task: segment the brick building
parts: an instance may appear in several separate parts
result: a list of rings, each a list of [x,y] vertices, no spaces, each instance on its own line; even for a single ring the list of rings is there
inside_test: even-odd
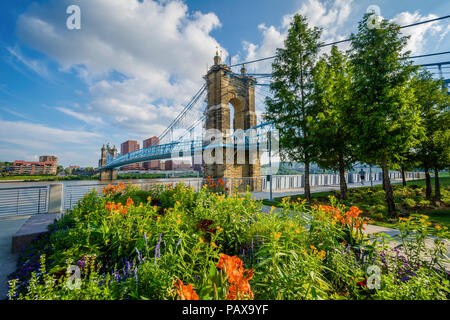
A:
[[[140,149],[140,146],[138,141],[129,140],[121,144],[121,155],[124,155],[131,152],[136,151]],[[136,163],[138,164],[133,164],[121,167],[120,170],[125,171],[133,171],[142,170],[142,166],[141,163]]]
[[[14,161],[10,172],[14,175],[57,175],[57,156],[42,156],[38,159],[41,161],[29,162],[31,161],[18,160]]]
[[[190,162],[189,161],[173,160],[166,160],[165,163],[165,169],[166,171],[179,170],[188,170],[192,169],[192,166]]]
[[[57,157],[55,156],[43,155],[45,156],[40,156],[39,158],[39,162],[47,162],[49,161],[57,163]]]
[[[143,163],[143,168],[146,170],[164,170],[164,163],[160,160],[154,160],[152,161]],[[160,141],[159,141],[158,137],[154,136],[150,138],[143,141],[143,148],[147,148],[152,146],[159,145]]]

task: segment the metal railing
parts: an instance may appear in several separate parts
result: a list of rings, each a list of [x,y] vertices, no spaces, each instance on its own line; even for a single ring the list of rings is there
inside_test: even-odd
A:
[[[0,188],[0,216],[13,215],[31,215],[49,212],[49,186],[38,186],[34,187],[6,188]],[[94,189],[101,195],[103,190],[108,184],[104,184],[66,185],[62,189],[62,194],[54,194],[56,198],[61,199],[63,211],[72,209],[85,195]],[[226,178],[221,181],[228,190],[232,191],[245,192],[248,185],[250,190],[257,193],[266,193],[270,191],[270,182],[267,176],[255,178]],[[271,176],[273,192],[298,191],[304,188],[304,175],[279,175],[277,176]],[[182,181],[186,185],[192,186],[196,192],[200,190],[204,184],[207,184],[207,180],[203,178],[189,178],[185,179],[173,178],[175,179],[151,180],[143,182],[131,183],[143,190],[147,190],[157,185],[176,184]],[[312,174],[310,177],[310,185],[312,189],[324,189],[339,185],[339,176],[334,174]],[[348,183],[356,183],[360,182],[360,175],[355,173],[346,174],[346,179]],[[424,173],[414,172],[416,173],[407,172],[405,178],[409,180],[416,179],[423,179]],[[391,172],[389,177],[393,180],[400,180],[402,175],[398,172]],[[376,182],[381,180],[381,173],[372,173],[372,181]],[[366,174],[366,185],[370,184],[369,174]],[[219,179],[214,179],[215,184],[219,185]]]
[[[37,186],[35,187],[5,188],[0,188],[0,216],[17,215],[30,215],[44,213],[48,212],[48,186]]]
[[[108,184],[91,184],[89,185],[79,185],[65,186],[63,192],[63,210],[69,210],[76,206],[80,200],[84,197],[84,195],[94,190],[101,195],[104,188],[108,186]],[[202,186],[202,178],[192,178],[190,179],[164,179],[164,181],[159,181],[157,180],[139,183],[132,183],[133,186],[138,186],[142,190],[148,190],[153,187],[159,185],[174,184],[182,182],[186,185],[192,186],[197,192]],[[117,185],[116,181],[115,183],[111,183],[111,185]]]

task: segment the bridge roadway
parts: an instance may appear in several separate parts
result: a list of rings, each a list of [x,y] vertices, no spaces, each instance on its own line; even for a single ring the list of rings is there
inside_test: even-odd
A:
[[[159,160],[182,157],[201,155],[203,150],[221,147],[227,148],[244,149],[251,149],[256,150],[267,145],[267,138],[266,134],[274,129],[273,123],[269,122],[270,123],[264,123],[241,132],[242,136],[240,135],[233,136],[234,143],[215,143],[205,144],[202,139],[196,139],[185,141],[179,141],[158,145],[152,146],[128,153],[124,155],[120,155],[113,159],[108,157],[106,165],[99,169],[112,169],[131,164],[140,162],[144,162],[154,160]],[[256,134],[250,134],[251,130],[255,130]],[[244,141],[243,137],[245,137],[245,143],[241,143]]]

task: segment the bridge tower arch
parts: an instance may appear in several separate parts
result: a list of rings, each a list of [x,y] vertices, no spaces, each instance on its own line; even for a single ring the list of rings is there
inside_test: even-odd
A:
[[[101,149],[101,158],[99,161],[99,168],[106,166],[108,157],[115,158],[117,155],[117,149],[115,146],[111,147],[108,143],[105,147],[105,144]],[[109,168],[105,169],[101,169],[100,172],[100,177],[99,175],[100,180],[116,180],[118,175],[118,170],[112,168]]]
[[[221,64],[221,59],[217,51],[214,60],[214,64],[208,71],[204,78],[206,80],[207,92],[207,102],[205,130],[215,129],[221,132],[225,142],[225,137],[231,127],[235,130],[245,130],[257,126],[257,117],[255,111],[255,87],[256,79],[246,74],[245,66],[242,67],[240,75],[233,74],[231,68],[225,64]],[[204,162],[204,176],[209,176],[213,178],[259,178],[260,174],[260,161],[257,154],[250,154],[253,150],[245,150],[245,164],[237,162],[237,150],[233,149],[234,155],[234,162],[226,161],[226,152],[224,147],[223,154],[224,159],[222,164],[218,163],[209,164]],[[230,120],[230,110],[229,103],[234,107],[234,117]],[[257,157],[257,161],[249,161],[253,157]]]

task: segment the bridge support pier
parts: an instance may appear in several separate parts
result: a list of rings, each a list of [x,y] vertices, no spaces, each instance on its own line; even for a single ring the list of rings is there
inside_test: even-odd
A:
[[[118,170],[114,169],[105,169],[100,171],[100,180],[102,181],[109,180],[109,181],[113,180],[117,180],[118,172]]]
[[[106,166],[108,157],[112,157],[113,159],[115,158],[117,154],[117,150],[115,146],[111,147],[108,142],[108,146],[103,145],[101,149],[101,157],[99,161],[99,168],[102,168]],[[111,181],[112,180],[117,180],[118,173],[118,169],[108,168],[103,168],[105,169],[100,169],[100,173],[99,177],[101,181],[107,180]]]

